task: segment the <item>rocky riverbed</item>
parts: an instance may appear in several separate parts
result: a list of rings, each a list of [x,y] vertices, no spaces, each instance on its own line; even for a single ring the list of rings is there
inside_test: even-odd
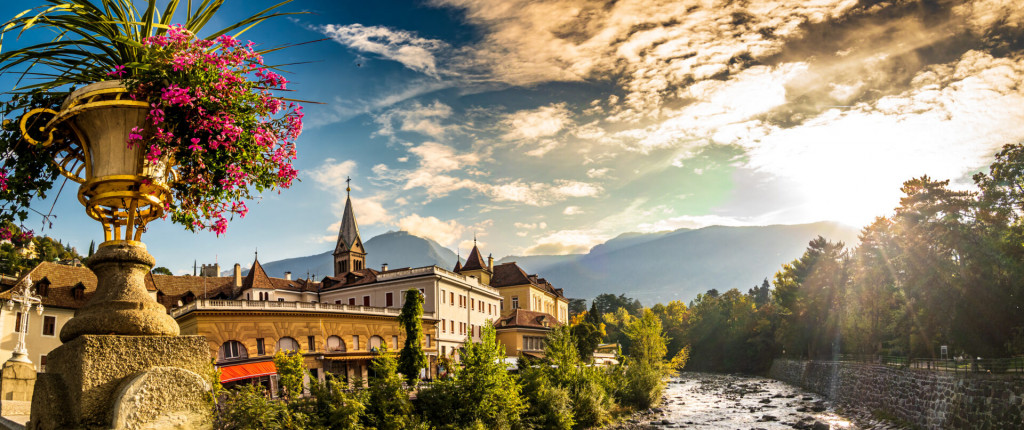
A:
[[[791,429],[812,430],[901,429],[898,425],[873,418],[868,411],[839,411],[823,397],[775,380],[749,376],[697,373],[687,372],[670,380],[659,407],[637,414],[622,422],[606,428],[610,430],[685,428],[691,429],[768,430]]]

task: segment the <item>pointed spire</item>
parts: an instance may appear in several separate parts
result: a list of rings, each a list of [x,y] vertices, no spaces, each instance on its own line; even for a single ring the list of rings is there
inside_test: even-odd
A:
[[[334,254],[338,254],[347,251],[352,251],[363,252],[361,240],[359,236],[358,228],[353,209],[350,197],[347,197],[337,243]]]
[[[454,272],[458,272],[462,270],[460,250],[457,250],[457,262],[453,270]]]
[[[272,284],[269,277],[259,262],[257,257],[254,262],[242,284],[242,289],[255,288],[272,288]]]
[[[486,267],[478,247],[475,242],[475,237],[474,239],[474,246],[470,254],[467,258],[466,264],[462,266],[462,271],[474,270],[478,270],[485,269]]]

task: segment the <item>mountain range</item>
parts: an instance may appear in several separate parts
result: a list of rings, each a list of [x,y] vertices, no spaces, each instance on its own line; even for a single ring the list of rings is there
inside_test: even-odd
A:
[[[587,254],[510,256],[497,260],[495,264],[514,261],[528,273],[537,273],[558,288],[563,288],[568,297],[590,299],[602,293],[623,294],[638,299],[647,306],[672,300],[690,301],[698,294],[713,289],[723,292],[731,288],[746,290],[773,276],[783,265],[801,256],[810,240],[820,235],[832,241],[841,241],[852,247],[857,244],[857,229],[830,222],[808,224],[734,227],[718,226],[653,233],[627,233],[593,247]],[[434,241],[400,231],[384,233],[363,243],[367,253],[367,267],[378,269],[386,262],[391,269],[434,265],[451,270],[457,254]],[[262,263],[269,276],[282,277],[285,271],[291,271],[295,277],[313,276],[316,280],[333,273],[331,250],[321,254]]]

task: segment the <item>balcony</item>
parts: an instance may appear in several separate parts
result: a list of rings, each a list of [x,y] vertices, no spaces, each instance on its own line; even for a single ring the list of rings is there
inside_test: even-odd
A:
[[[384,272],[377,275],[377,281],[381,282],[413,277],[420,276],[428,276],[432,275],[450,279],[466,284],[469,288],[486,292],[500,297],[500,293],[494,288],[481,284],[478,279],[459,274],[436,266],[422,267]]]
[[[276,311],[349,314],[387,316],[399,316],[401,308],[392,308],[339,304],[285,301],[220,300],[198,299],[191,303],[171,310],[170,314],[174,319],[191,312],[202,310],[231,311],[265,311],[272,312]],[[423,319],[434,319],[434,313],[424,312]]]

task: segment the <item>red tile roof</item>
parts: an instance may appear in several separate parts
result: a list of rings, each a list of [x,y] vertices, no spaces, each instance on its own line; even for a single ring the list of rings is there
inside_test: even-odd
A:
[[[242,289],[257,288],[270,289],[274,288],[274,285],[260,264],[257,258],[254,262],[252,267],[247,275],[243,280],[242,285]]]

